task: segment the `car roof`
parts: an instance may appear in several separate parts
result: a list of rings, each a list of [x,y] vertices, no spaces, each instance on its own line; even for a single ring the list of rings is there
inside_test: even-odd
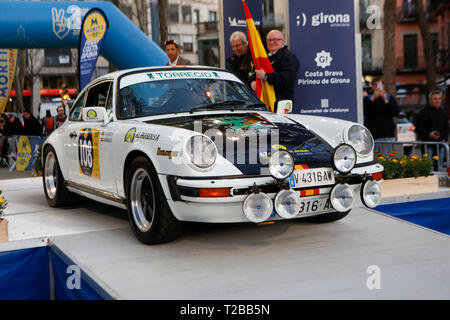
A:
[[[196,65],[192,65],[190,66],[174,66],[176,67],[168,66],[143,67],[137,68],[127,69],[121,70],[106,74],[94,80],[96,82],[104,80],[110,80],[115,79],[123,75],[128,73],[143,72],[151,71],[178,70],[196,70],[200,69],[205,70],[212,70],[230,72],[227,70],[215,67]]]

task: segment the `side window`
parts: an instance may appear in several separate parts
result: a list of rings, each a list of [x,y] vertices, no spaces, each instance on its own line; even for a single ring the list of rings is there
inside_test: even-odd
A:
[[[107,100],[106,107],[107,112],[108,116],[110,116],[112,112],[112,107],[113,95],[114,91],[113,88],[113,83],[111,82],[109,87]]]
[[[106,108],[108,93],[111,83],[110,81],[106,81],[94,86],[89,89],[86,102],[86,107],[91,107],[95,106],[104,107]]]
[[[81,110],[82,110],[85,97],[85,93],[83,93],[83,94],[76,102],[72,107],[70,112],[70,116],[69,119],[74,121],[79,120],[81,120]]]

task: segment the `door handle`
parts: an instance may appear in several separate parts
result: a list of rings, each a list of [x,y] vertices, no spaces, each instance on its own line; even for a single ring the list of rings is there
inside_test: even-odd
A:
[[[69,133],[69,135],[72,139],[73,138],[77,136],[77,133],[74,131],[73,131]]]

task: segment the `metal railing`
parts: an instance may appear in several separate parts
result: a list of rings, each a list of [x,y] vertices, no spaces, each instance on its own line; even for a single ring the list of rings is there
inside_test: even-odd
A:
[[[412,148],[409,153],[411,155],[415,155],[422,156],[423,152],[423,149],[417,150],[417,146],[425,147],[425,150],[427,145],[431,145],[436,147],[436,155],[440,155],[439,149],[442,147],[445,149],[446,161],[446,168],[450,168],[450,149],[449,145],[445,142],[439,142],[419,141],[397,142],[384,142],[375,141],[375,145],[380,145],[382,150],[378,150],[383,154],[387,154],[393,151],[399,152],[400,146],[402,152],[407,148],[411,147]],[[442,159],[442,161],[438,161],[438,171],[445,171],[442,166],[445,159]],[[384,146],[391,147],[389,148],[384,148]],[[399,148],[395,148],[396,145]]]

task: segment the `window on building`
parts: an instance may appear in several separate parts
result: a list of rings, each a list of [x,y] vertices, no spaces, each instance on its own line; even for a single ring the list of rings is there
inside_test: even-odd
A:
[[[71,66],[71,53],[70,48],[52,48],[50,49],[44,49],[45,61],[45,66]]]
[[[372,52],[371,35],[369,34],[363,34],[362,37],[362,54],[363,72],[366,71],[371,71],[372,69]]]
[[[199,10],[194,10],[193,15],[193,23],[196,24],[200,23],[200,14]]]
[[[217,12],[215,11],[209,11],[209,21],[217,21]]]
[[[189,6],[182,6],[182,19],[183,23],[192,23],[192,18],[191,7]]]
[[[193,36],[183,36],[183,48],[185,52],[193,52]]]
[[[417,11],[417,0],[403,0],[402,4],[403,16],[406,17],[412,17],[410,18],[416,17]]]
[[[263,3],[263,25],[266,26],[273,26],[275,25],[274,16],[274,0],[264,0]]]
[[[169,22],[176,23],[180,22],[179,21],[179,10],[178,5],[170,5],[169,8]]]
[[[410,69],[414,69],[418,67],[418,52],[417,39],[417,35],[405,35],[403,36],[404,48],[404,68]]]

